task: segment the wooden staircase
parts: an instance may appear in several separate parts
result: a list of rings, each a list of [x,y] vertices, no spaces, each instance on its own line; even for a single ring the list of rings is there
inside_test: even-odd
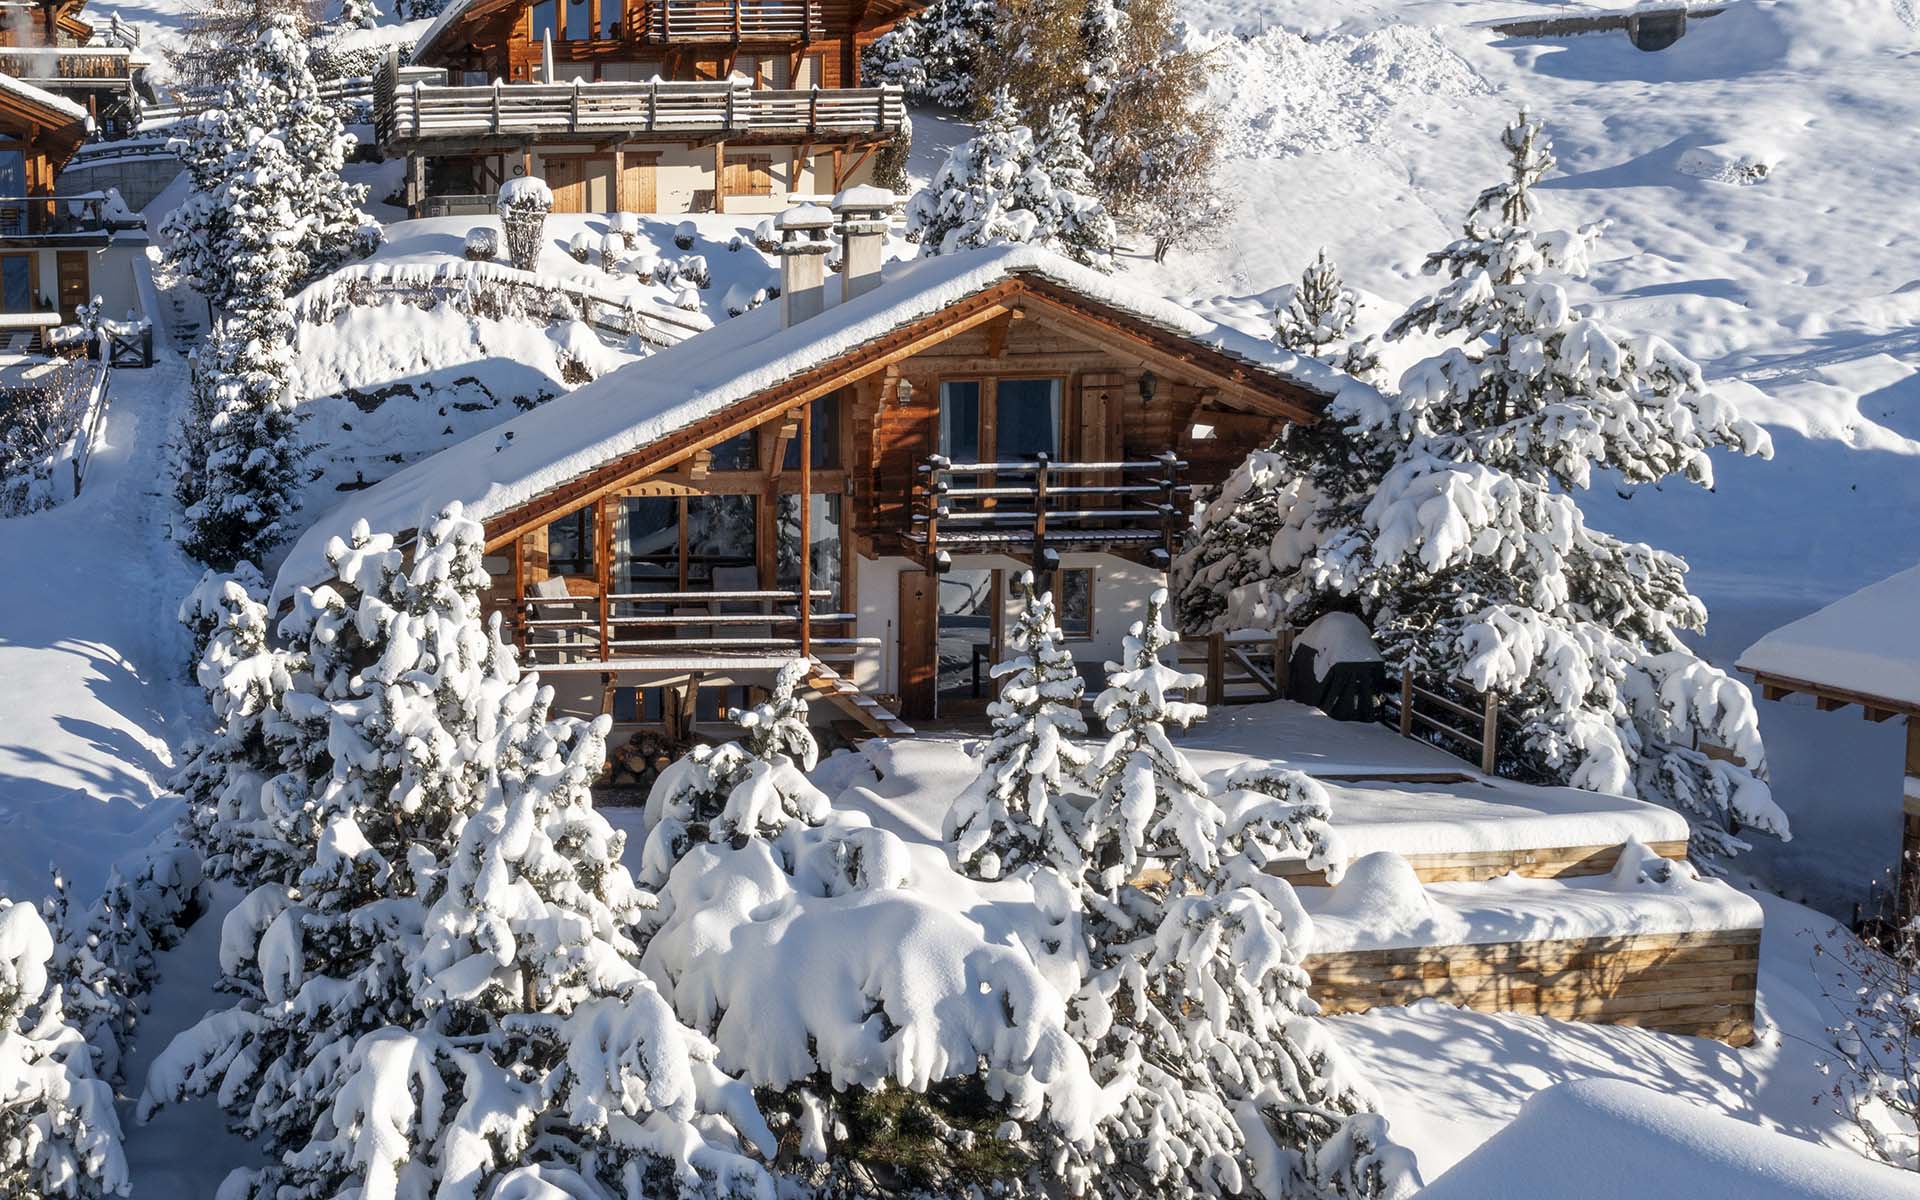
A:
[[[823,701],[845,712],[868,736],[909,737],[914,736],[914,729],[831,667],[814,658],[805,680],[813,695],[809,698]]]

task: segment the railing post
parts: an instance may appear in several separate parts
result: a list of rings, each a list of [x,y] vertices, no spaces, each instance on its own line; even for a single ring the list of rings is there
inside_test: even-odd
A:
[[[605,496],[596,500],[595,517],[595,560],[598,589],[599,623],[599,658],[602,663],[610,661],[610,628],[611,560],[612,540],[609,522],[609,505]]]
[[[502,80],[496,77],[492,85],[491,110],[491,133],[497,136],[501,132],[502,88]]]
[[[1402,674],[1399,719],[1399,731],[1402,737],[1411,738],[1413,733],[1413,716],[1414,684],[1412,664],[1410,660],[1403,668]]]
[[[1482,727],[1481,770],[1483,774],[1494,775],[1497,764],[1498,725],[1499,706],[1497,694],[1490,691],[1484,697]]]
[[[1033,507],[1032,557],[1036,570],[1051,572],[1057,564],[1057,555],[1052,553],[1047,546],[1048,491],[1050,467],[1050,457],[1043,452],[1037,455],[1032,499]]]
[[[657,74],[649,83],[649,100],[646,131],[652,132],[657,124],[658,95],[659,79]]]
[[[813,421],[812,417],[813,403],[808,401],[801,408],[800,491],[799,575],[800,596],[799,623],[800,650],[803,657],[811,657],[811,474]]]
[[[570,109],[569,132],[577,132],[579,127],[580,105],[580,100],[582,81],[577,78],[573,81],[573,89],[570,101]]]
[[[1224,703],[1226,658],[1225,651],[1225,636],[1221,633],[1213,633],[1207,638],[1207,665],[1206,702],[1209,706],[1219,706]]]
[[[820,86],[816,83],[810,90],[808,125],[810,132],[818,132],[818,108],[820,93]]]
[[[411,86],[412,128],[413,136],[417,139],[421,134],[421,82],[417,79]]]
[[[945,492],[945,459],[936,454],[927,457],[926,511],[927,545],[927,573],[937,574],[938,544],[938,522],[942,499]]]
[[[1177,518],[1178,510],[1175,501],[1178,494],[1178,476],[1179,460],[1171,450],[1163,451],[1157,456],[1161,463],[1163,472],[1161,505],[1163,548],[1166,559],[1166,569],[1172,569],[1178,536]],[[1120,476],[1124,482],[1124,471]]]

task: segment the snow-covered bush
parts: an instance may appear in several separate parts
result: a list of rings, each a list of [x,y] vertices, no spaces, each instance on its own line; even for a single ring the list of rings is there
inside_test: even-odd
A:
[[[878,83],[901,86],[909,98],[956,110],[970,110],[979,99],[975,75],[995,44],[1002,14],[997,0],[935,0],[900,22],[866,48],[862,63],[862,77]]]
[[[1854,1125],[1870,1155],[1908,1172],[1920,1170],[1920,1021],[1914,1017],[1920,1010],[1920,916],[1899,914],[1920,914],[1920,874],[1910,856],[1902,866],[1894,916],[1859,938],[1843,935],[1837,951],[1817,942],[1813,968],[1820,972],[1820,992],[1840,1018],[1827,1031],[1838,1054],[1822,1066],[1823,1073],[1838,1077],[1828,1092],[1836,1113]]]
[[[545,220],[553,205],[553,196],[545,180],[529,176],[509,180],[499,189],[497,207],[511,265],[521,271],[536,270],[543,243]]]
[[[1767,433],[1706,387],[1698,367],[1658,336],[1624,336],[1574,308],[1559,277],[1584,275],[1600,229],[1537,231],[1533,189],[1554,163],[1540,124],[1524,118],[1505,131],[1510,175],[1475,201],[1463,237],[1428,258],[1428,270],[1446,281],[1389,327],[1390,339],[1419,332],[1459,341],[1405,372],[1395,395],[1349,384],[1329,406],[1329,419],[1250,459],[1202,514],[1174,572],[1188,632],[1303,625],[1330,609],[1360,610],[1387,660],[1469,704],[1493,692],[1513,727],[1500,741],[1500,769],[1516,776],[1659,800],[1691,815],[1696,852],[1708,856],[1740,849],[1745,828],[1786,837],[1788,820],[1771,799],[1754,706],[1745,686],[1693,654],[1679,635],[1704,627],[1706,609],[1686,590],[1686,564],[1674,555],[1588,528],[1576,498],[1600,468],[1634,487],[1677,475],[1710,487],[1712,448],[1769,455]]]
[[[465,238],[463,254],[466,260],[490,262],[496,260],[499,252],[499,231],[492,226],[478,226],[469,230]]]
[[[267,1141],[272,1165],[231,1177],[223,1196],[505,1194],[545,1179],[569,1195],[631,1194],[643,1178],[654,1195],[771,1200],[771,1181],[758,1159],[775,1148],[747,1090],[714,1068],[714,1047],[678,1021],[641,969],[631,930],[652,901],[618,864],[624,841],[591,807],[590,785],[604,761],[606,723],[549,719],[551,692],[520,672],[496,620],[482,622],[484,531],[452,508],[422,530],[409,561],[390,538],[361,528],[328,546],[337,585],[301,591],[280,633],[293,645],[267,651],[292,677],[286,691],[255,693],[223,676],[219,695],[275,695],[272,725],[290,731],[277,776],[237,772],[230,787],[253,789],[233,830],[222,811],[197,816],[196,827],[245,842],[258,816],[283,839],[280,857],[258,873],[222,928],[222,985],[241,999],[181,1034],[152,1064],[138,1110],[144,1119],[160,1106],[216,1091],[239,1125]],[[225,587],[193,610],[234,612],[230,675],[245,674],[254,600]]]
[[[621,240],[623,249],[630,251],[637,248],[640,226],[639,216],[631,212],[622,211],[612,215],[611,232]]]
[[[49,507],[72,494],[72,482],[62,467],[84,430],[91,376],[84,358],[55,357],[38,369],[32,383],[0,396],[0,517],[14,517]]]
[[[1087,733],[1078,705],[1085,686],[1070,652],[1063,647],[1051,593],[1035,593],[1031,573],[1023,573],[1015,583],[1024,607],[1007,641],[1012,657],[992,667],[992,677],[1001,681],[1000,697],[987,707],[992,734],[975,749],[981,772],[954,802],[944,818],[943,836],[959,869],[978,878],[993,880],[1045,861],[1072,879],[1080,866],[1080,813],[1063,794],[1089,760],[1086,751],[1070,739]]]
[[[698,226],[693,220],[685,220],[676,225],[672,237],[675,247],[682,251],[691,251],[698,237]]]
[[[650,887],[664,884],[676,864],[699,842],[732,843],[744,838],[776,835],[795,823],[817,825],[827,816],[828,800],[806,777],[816,764],[818,748],[808,726],[808,707],[802,694],[807,665],[796,661],[782,669],[766,701],[747,710],[732,710],[728,716],[746,731],[742,741],[698,747],[660,772],[648,796],[640,876]]]
[[[593,238],[589,231],[583,229],[575,232],[569,241],[568,253],[576,262],[584,264],[591,260],[593,245]]]
[[[912,195],[907,208],[907,237],[919,243],[924,257],[1007,241],[1041,245],[1098,269],[1112,270],[1113,227],[1097,199],[1065,185],[1049,173],[1049,161],[1074,179],[1085,159],[1058,137],[1049,150],[1039,145],[1010,94],[1003,89],[991,96],[975,136],[952,150],[926,187]]]
[[[690,282],[697,288],[704,290],[711,285],[711,276],[708,263],[704,255],[688,255],[678,266],[677,274],[679,279]]]
[[[21,1200],[87,1200],[131,1194],[111,1086],[94,1073],[93,1058],[81,1033],[67,1022],[57,981],[49,972],[55,939],[34,907],[0,898],[0,1195]]]
[[[617,271],[629,247],[628,242],[617,232],[609,231],[600,238],[599,245],[600,265],[602,270],[609,272]]]

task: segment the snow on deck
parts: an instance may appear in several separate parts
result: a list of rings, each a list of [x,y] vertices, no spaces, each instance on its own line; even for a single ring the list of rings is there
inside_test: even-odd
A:
[[[375,529],[405,531],[455,500],[479,520],[516,507],[564,483],[832,359],[1018,275],[1032,275],[1244,361],[1261,371],[1333,395],[1344,387],[1364,387],[1330,368],[1034,247],[1015,244],[888,265],[883,285],[795,326],[782,328],[780,305],[764,306],[619,370],[414,465],[348,498],[317,520],[295,544],[278,572],[275,601],[330,575],[324,547],[362,519]],[[837,300],[837,280],[827,281],[828,299]]]
[[[1739,656],[1738,669],[1812,683],[1905,704],[1920,705],[1920,566],[1915,566],[1856,592],[1762,637]]]
[[[1314,954],[1452,945],[1466,945],[1758,929],[1763,923],[1762,909],[1751,897],[1718,880],[1699,878],[1689,864],[1676,862],[1653,866],[1665,879],[1644,878],[1641,853],[1630,847],[1617,871],[1606,875],[1545,879],[1508,875],[1477,882],[1420,884],[1404,861],[1384,852],[1358,860],[1339,886],[1295,888],[1314,925]]]

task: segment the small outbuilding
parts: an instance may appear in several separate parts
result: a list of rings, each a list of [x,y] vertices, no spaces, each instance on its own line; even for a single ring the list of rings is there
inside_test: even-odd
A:
[[[1920,870],[1920,566],[1915,566],[1856,592],[1764,636],[1740,656],[1737,668],[1752,675],[1767,700],[1780,700],[1795,694],[1809,694],[1822,712],[1857,706],[1871,722],[1905,719],[1906,729],[1900,895],[1908,896],[1913,871]]]

